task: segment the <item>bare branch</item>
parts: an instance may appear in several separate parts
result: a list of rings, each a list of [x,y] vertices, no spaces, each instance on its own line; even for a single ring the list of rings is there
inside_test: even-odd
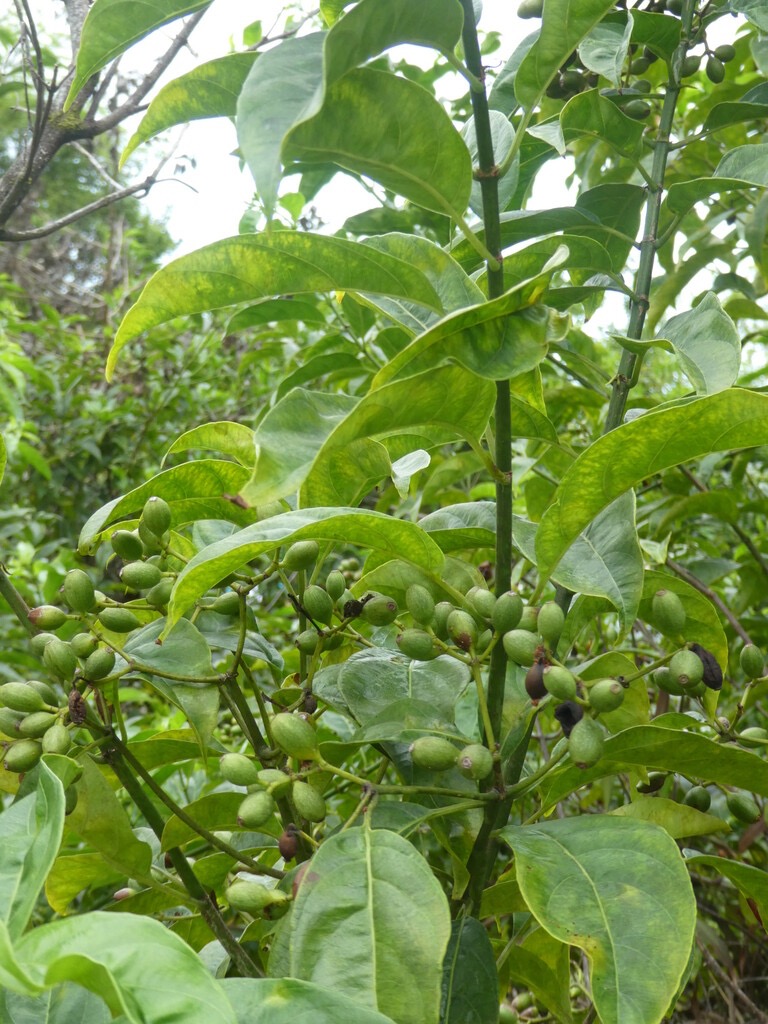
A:
[[[96,171],[111,187],[119,190],[121,187],[120,183],[113,178],[92,153],[78,142],[75,142],[70,145],[78,152],[91,164]]]

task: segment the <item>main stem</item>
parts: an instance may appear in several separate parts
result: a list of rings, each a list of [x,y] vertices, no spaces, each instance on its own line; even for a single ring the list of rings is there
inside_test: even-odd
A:
[[[486,246],[497,265],[487,262],[487,287],[489,301],[503,294],[504,286],[498,192],[498,168],[495,162],[488,104],[484,86],[484,72],[475,22],[472,0],[462,0],[464,19],[462,39],[467,69],[480,85],[471,89],[470,95],[474,119],[479,165],[476,171],[481,187]],[[511,581],[512,539],[511,410],[509,380],[496,383],[494,447],[494,460],[498,473],[495,487],[496,497],[495,589],[497,596],[509,590]],[[468,864],[471,877],[469,895],[473,911],[478,913],[481,894],[491,870],[495,854],[495,843],[490,836],[497,823],[497,804],[489,804]],[[489,670],[487,705],[490,723],[496,740],[500,738],[506,671],[506,658],[503,646],[497,643],[492,652]]]

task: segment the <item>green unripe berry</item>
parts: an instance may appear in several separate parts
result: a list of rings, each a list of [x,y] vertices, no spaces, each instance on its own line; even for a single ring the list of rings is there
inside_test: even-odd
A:
[[[362,613],[362,617],[371,624],[377,626],[385,626],[391,624],[396,618],[398,614],[398,606],[396,601],[392,598],[380,594],[365,602]]]
[[[310,585],[303,591],[302,604],[308,615],[313,621],[329,625],[333,619],[333,602],[329,594],[322,587],[315,585]]]
[[[406,590],[406,606],[414,621],[425,626],[431,625],[435,614],[435,602],[428,590],[419,584],[413,584]]]
[[[670,676],[673,682],[687,689],[695,686],[702,681],[704,668],[700,658],[692,651],[684,649],[675,653],[669,663]]]
[[[469,602],[473,611],[482,622],[482,620],[491,621],[496,602],[496,596],[490,591],[481,587],[473,587],[465,595]]]
[[[95,605],[95,593],[94,586],[89,575],[82,569],[72,569],[65,577],[61,590],[65,602],[72,611],[81,614],[89,613]]]
[[[142,554],[154,555],[160,553],[170,543],[170,532],[166,531],[162,536],[158,536],[153,533],[142,517],[139,521],[137,532],[142,544]]]
[[[714,53],[715,58],[724,63],[728,63],[735,59],[736,55],[736,51],[734,46],[730,44],[721,44],[715,48]]]
[[[728,793],[726,797],[726,802],[729,812],[740,822],[746,824],[752,824],[758,821],[761,816],[761,811],[755,801],[748,794],[740,792]]]
[[[293,643],[301,653],[311,656],[317,650],[319,642],[319,637],[317,631],[311,628],[305,630],[298,634]]]
[[[637,99],[633,99],[626,103],[622,109],[624,114],[634,120],[644,120],[651,114],[651,106],[645,101]]]
[[[97,617],[104,628],[111,632],[123,634],[128,633],[140,626],[142,621],[128,608],[111,606],[103,609]]]
[[[514,629],[505,633],[502,641],[505,652],[509,660],[521,666],[529,666],[533,664],[538,646],[538,641],[536,635],[523,629]]]
[[[705,787],[699,786],[692,786],[686,793],[682,801],[684,804],[702,812],[707,812],[711,805],[711,794]]]
[[[286,773],[278,769],[261,769],[257,774],[257,781],[259,786],[268,790],[274,797],[280,797],[288,794],[290,789],[292,780]]]
[[[540,18],[543,13],[543,0],[521,0],[517,9],[517,14],[520,19],[527,19]]]
[[[289,546],[282,559],[282,567],[288,572],[293,572],[311,569],[314,565],[319,555],[319,544],[313,540],[305,541],[297,541]]]
[[[136,532],[124,530],[117,530],[110,536],[110,543],[115,553],[119,557],[125,561],[132,561],[141,558],[143,553],[143,545],[141,540]]]
[[[463,748],[459,753],[457,765],[462,774],[469,779],[480,780],[487,778],[493,770],[493,757],[489,749],[481,744],[470,744]]]
[[[592,718],[584,717],[574,725],[569,738],[569,750],[572,761],[582,769],[590,767],[597,763],[602,756],[604,745],[604,735],[599,725]]]
[[[9,682],[0,685],[0,704],[13,711],[28,713],[46,710],[46,703],[41,695],[33,688],[22,682]]]
[[[154,608],[161,608],[167,605],[170,599],[174,584],[174,580],[169,577],[165,577],[146,593],[145,598],[146,602]],[[214,610],[219,611],[215,607],[216,602],[214,602]],[[221,595],[225,597],[230,595]]]
[[[140,521],[144,523],[147,529],[157,538],[162,538],[165,533],[170,530],[172,519],[171,507],[162,497],[152,496],[147,501],[142,510]]]
[[[55,634],[48,632],[43,632],[35,635],[30,638],[30,648],[33,654],[38,658],[42,658],[45,647],[51,640],[56,639]]]
[[[63,755],[67,754],[71,746],[71,740],[69,731],[61,722],[57,722],[49,727],[42,737],[42,752]]]
[[[310,784],[300,781],[294,781],[291,790],[291,799],[299,816],[310,822],[319,822],[324,820],[327,814],[327,807],[324,799]]]
[[[652,681],[659,689],[671,695],[678,696],[683,695],[686,691],[671,675],[669,668],[663,665],[652,674]]]
[[[245,828],[252,829],[258,828],[266,823],[275,813],[275,804],[273,799],[264,789],[248,794],[239,806],[237,818],[238,824]]]
[[[641,781],[636,784],[636,792],[643,794],[651,794],[660,790],[663,786],[668,776],[666,772],[652,771],[649,772],[647,781]]]
[[[632,89],[633,88],[635,92],[646,94],[652,92],[652,86],[650,81],[646,79],[639,79],[633,83]]]
[[[617,680],[605,679],[597,682],[591,687],[588,694],[590,705],[599,713],[607,713],[617,709],[623,703],[625,696],[625,689]]]
[[[764,672],[764,658],[761,649],[753,644],[748,644],[741,649],[740,656],[740,665],[748,679],[756,679],[761,677]]]
[[[0,734],[9,738],[15,738],[19,735],[17,728],[23,717],[22,713],[17,712],[5,707],[0,707]]]
[[[57,720],[57,714],[45,711],[39,711],[28,714],[18,723],[17,730],[20,735],[29,738],[41,738]]]
[[[457,764],[459,752],[455,745],[443,737],[428,735],[417,738],[411,745],[409,749],[413,763],[417,767],[432,771],[446,771],[453,767]]]
[[[280,713],[271,720],[271,733],[273,741],[287,756],[303,760],[316,760],[319,755],[316,733],[312,725],[305,719],[297,715],[288,713]]]
[[[415,660],[424,661],[432,660],[439,654],[431,635],[424,630],[413,628],[405,630],[397,636],[396,641],[399,648],[406,656]]]
[[[544,668],[542,677],[544,686],[548,692],[558,701],[574,700],[577,693],[576,680],[572,673],[565,667],[557,665],[551,665]]]
[[[748,727],[740,732],[737,738],[742,745],[752,747],[763,747],[768,745],[768,730],[761,727]]]
[[[78,633],[70,641],[70,645],[77,658],[87,658],[98,647],[98,639],[90,633]]]
[[[695,74],[699,69],[701,61],[701,56],[689,55],[684,60],[681,67],[681,78],[689,77]]]
[[[462,650],[467,651],[476,644],[478,633],[477,626],[473,617],[468,613],[460,609],[453,609],[447,619],[447,626],[448,634],[454,644]]]
[[[57,630],[67,622],[67,614],[61,609],[52,605],[41,605],[30,610],[27,617],[32,624],[37,628],[41,630]]]
[[[43,661],[46,667],[55,675],[67,679],[73,676],[77,668],[77,659],[69,643],[54,637],[46,646],[43,652]]]
[[[719,84],[724,80],[725,74],[725,67],[722,61],[714,57],[709,57],[706,63],[706,75],[713,84]]]
[[[239,595],[233,591],[228,591],[218,596],[217,596],[210,607],[210,610],[218,614],[228,617],[238,617],[240,613],[241,603]]]
[[[276,904],[290,902],[290,896],[286,892],[257,883],[244,880],[237,880],[225,889],[224,896],[231,908],[238,911],[253,914],[259,914],[264,910]]]
[[[677,636],[682,633],[686,620],[686,613],[681,600],[677,594],[670,590],[661,589],[655,593],[652,602],[652,612],[657,627],[667,636]]]
[[[519,629],[534,633],[538,633],[538,621],[539,607],[529,605],[524,608],[518,626]]]
[[[650,61],[644,56],[636,58],[630,63],[629,69],[631,74],[640,76],[646,72],[650,65]]]
[[[22,773],[30,770],[37,764],[42,753],[41,743],[35,739],[22,739],[9,746],[5,752],[3,763],[6,770],[16,773]]]
[[[683,6],[683,0],[666,0],[666,11],[671,14],[678,15],[682,14]]]
[[[99,648],[90,655],[86,660],[83,669],[83,676],[90,681],[98,681],[107,677],[112,673],[115,663],[115,654],[110,648]]]
[[[258,783],[258,774],[259,770],[255,762],[245,755],[238,753],[226,753],[220,759],[219,766],[222,777],[227,781],[238,786],[246,786]]]
[[[523,613],[523,602],[519,595],[511,591],[509,591],[499,596],[494,607],[492,617],[492,626],[496,633],[503,634],[517,627]]]
[[[125,564],[120,573],[120,580],[128,588],[139,591],[148,590],[157,585],[163,579],[163,574],[157,566],[147,562],[139,560]]]
[[[342,572],[338,570],[333,570],[328,575],[325,582],[325,590],[334,602],[338,602],[345,592],[346,588],[346,580]]]
[[[26,685],[37,691],[48,705],[53,707],[57,707],[59,703],[59,697],[55,690],[46,682],[38,680],[27,680]]]
[[[538,632],[548,647],[552,650],[557,646],[565,621],[565,615],[561,607],[556,602],[547,602],[539,610],[537,621]]]
[[[434,616],[432,622],[432,628],[436,636],[440,639],[444,641],[448,639],[448,630],[447,623],[449,615],[454,611],[454,606],[448,601],[437,602],[434,611]]]

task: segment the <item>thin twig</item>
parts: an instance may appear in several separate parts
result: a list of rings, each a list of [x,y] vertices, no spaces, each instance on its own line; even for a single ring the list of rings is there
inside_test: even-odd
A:
[[[666,565],[677,575],[709,599],[721,612],[741,639],[747,644],[753,643],[750,636],[720,597],[693,574],[671,558],[667,558]]]

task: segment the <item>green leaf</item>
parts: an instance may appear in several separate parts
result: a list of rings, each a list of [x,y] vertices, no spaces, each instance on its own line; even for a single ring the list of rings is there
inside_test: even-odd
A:
[[[239,807],[244,798],[245,794],[239,791],[212,793],[188,804],[183,810],[200,826],[210,831],[223,830],[231,831],[239,828],[237,821]],[[199,838],[199,834],[173,813],[165,822],[161,842],[161,850],[166,851],[175,847],[180,847],[193,839]]]
[[[614,6],[612,0],[547,0],[540,35],[520,64],[515,80],[515,93],[518,101],[527,110],[533,109],[566,60],[579,44]]]
[[[329,989],[350,997],[364,1007],[380,1011],[400,1024],[438,1024],[442,964],[450,933],[450,913],[445,895],[426,862],[408,841],[393,832],[362,827],[329,836],[314,856],[299,886],[290,921],[290,976],[320,983]]]
[[[713,195],[731,191],[739,191],[754,187],[768,187],[768,143],[739,146],[726,153],[718,165],[712,177],[693,179],[671,184],[665,203],[669,212],[682,217],[695,204]]]
[[[515,94],[514,84],[517,72],[523,59],[535,42],[539,35],[538,28],[521,40],[504,66],[494,78],[488,98],[489,108],[499,111],[508,116],[516,110],[518,104]]]
[[[295,298],[283,298],[281,299],[266,299],[242,310],[231,317],[226,326],[227,334],[252,327],[272,323],[286,321],[301,321],[308,324],[325,324],[325,317],[313,303]]]
[[[497,110],[489,109],[489,116],[494,163],[499,166],[505,161],[514,141],[514,129],[506,116]],[[519,153],[504,175],[498,179],[498,197],[499,209],[503,210],[507,205],[516,191],[519,175]],[[461,132],[470,153],[473,166],[477,168],[480,164],[477,143],[474,114],[465,124]],[[473,212],[482,218],[483,212],[482,184],[478,181],[473,179],[469,205]]]
[[[76,70],[66,101],[66,110],[87,80],[111,61],[155,29],[187,14],[191,14],[208,6],[211,0],[95,0],[84,21],[77,57]]]
[[[669,62],[680,42],[681,34],[681,21],[677,18],[672,18],[664,14],[647,12],[634,9],[632,15],[634,22],[632,36],[632,42],[642,46],[647,46],[661,58]]]
[[[639,546],[635,524],[635,497],[633,491],[628,491],[601,512],[588,527],[571,545],[563,557],[552,577],[555,582],[577,593],[608,598],[620,614],[623,632],[628,631],[635,620],[643,589],[643,557]],[[536,525],[515,516],[512,539],[529,561],[536,561]]]
[[[768,397],[741,389],[729,389],[715,394],[650,412],[603,435],[584,451],[565,473],[555,494],[555,500],[543,517],[538,529],[536,543],[539,571],[543,577],[551,574],[571,544],[592,519],[615,498],[655,473],[713,452],[768,444]]]
[[[753,120],[764,121],[768,115],[768,102],[747,101],[743,97],[741,101],[735,101],[718,103],[709,111],[702,127],[703,132],[712,132],[736,123]]]
[[[230,456],[242,466],[252,470],[255,460],[254,431],[246,425],[234,422],[221,421],[202,424],[186,432],[176,439],[167,450],[163,460],[175,452],[193,450],[209,450]]]
[[[626,817],[649,822],[662,828],[674,839],[680,839],[692,836],[704,835],[719,831],[729,831],[730,827],[722,818],[704,813],[686,805],[667,798],[655,796],[645,796],[619,807],[608,813],[618,816]]]
[[[242,496],[252,505],[263,505],[295,493],[303,483],[315,458],[330,434],[339,426],[358,404],[358,399],[343,394],[325,394],[295,387],[269,410],[259,424],[254,434],[256,462],[251,478],[241,489]]]
[[[135,837],[125,810],[99,769],[89,757],[78,759],[83,769],[83,774],[77,785],[77,804],[66,820],[67,827],[100,854],[106,862],[127,877],[141,878],[147,876],[151,867],[152,853],[150,846]]]
[[[622,12],[615,21],[607,19],[601,22],[583,39],[578,48],[578,54],[584,66],[589,70],[604,77],[617,88],[620,84],[623,68],[628,52],[634,22],[632,14],[628,12]]]
[[[768,13],[762,0],[730,0],[730,8],[733,12],[742,14],[753,24],[764,33],[768,33]]]
[[[486,299],[482,291],[469,277],[449,254],[429,239],[402,233],[392,232],[365,239],[364,244],[395,257],[422,272],[439,296],[440,314],[431,311],[422,305],[381,296],[365,295],[366,301],[417,335],[432,326],[441,315],[481,303]]]
[[[334,507],[309,509],[281,514],[255,524],[207,547],[197,554],[179,574],[170,603],[167,630],[171,629],[189,607],[211,587],[247,562],[297,540],[310,539],[339,542],[383,551],[393,557],[400,557],[431,570],[440,570],[444,558],[438,546],[414,523],[396,519],[370,510]]]
[[[45,882],[45,895],[52,909],[61,916],[66,916],[70,904],[80,893],[90,887],[98,888],[106,885],[123,883],[125,874],[106,863],[99,853],[80,853],[58,856],[49,872]]]
[[[555,770],[542,786],[542,798],[545,808],[551,807],[571,792],[600,778],[639,767],[682,774],[691,778],[744,789],[768,797],[768,779],[763,762],[758,755],[738,747],[717,743],[703,735],[653,725],[634,726],[606,739],[603,757],[594,767],[583,770],[571,765]]]
[[[290,978],[260,979],[226,978],[220,984],[236,1010],[238,1024],[300,1024],[304,1021],[313,1024],[392,1024],[391,1018],[371,1009],[363,1008],[359,1002],[320,985]]]
[[[479,920],[469,917],[461,917],[453,922],[450,939],[443,966],[441,1024],[497,1024],[499,1015],[498,984],[494,953],[487,931]]]
[[[227,999],[200,959],[188,945],[157,921],[137,915],[112,915],[101,911],[47,923],[27,933],[18,943],[16,951],[19,959],[47,985],[72,980],[102,997],[115,1017],[122,1013],[131,1024],[144,1024],[149,1018],[173,1024],[236,1024],[236,1019]]]
[[[226,519],[242,525],[252,522],[255,513],[224,498],[224,494],[236,495],[247,480],[249,473],[245,467],[223,460],[197,460],[167,469],[125,495],[106,504],[89,518],[81,532],[78,544],[82,552],[89,551],[99,543],[103,531],[110,525],[131,515],[138,515],[150,496],[162,497],[171,507],[173,528],[201,519]]]
[[[645,128],[643,124],[625,115],[618,106],[602,95],[595,88],[575,96],[566,103],[560,114],[560,124],[564,139],[567,143],[583,137],[592,138],[607,143],[619,153],[631,159],[639,154]]]
[[[10,992],[0,992],[0,1018],[10,1024],[71,1024],[75,1021],[86,1021],[90,1024],[125,1024],[128,1018],[122,1017],[115,1022],[106,1004],[100,997],[76,984],[68,982],[51,988],[34,999]],[[4,1010],[7,1016],[2,1016]]]
[[[537,926],[515,947],[514,955],[510,956],[507,968],[512,979],[531,991],[539,1001],[551,1011],[559,1021],[569,1024],[572,1020],[570,995],[569,991],[570,979],[569,946],[557,940],[543,928]],[[501,883],[506,886],[514,885],[523,909],[527,909],[516,882]],[[514,896],[510,890],[508,897],[512,903]]]
[[[417,337],[383,367],[374,378],[371,387],[373,391],[394,380],[428,371],[449,361],[456,361],[473,373],[491,380],[502,380],[534,368],[547,354],[547,313],[542,308],[520,309],[531,304],[544,289],[546,281],[539,277],[540,269],[500,297],[451,314]],[[540,260],[540,268],[547,260]]]
[[[718,165],[714,173],[716,177],[739,179],[752,185],[764,187],[768,185],[768,142],[741,146],[727,152]]]
[[[7,461],[7,449],[2,435],[0,435],[0,481],[2,481],[4,474]]]
[[[349,711],[360,724],[365,725],[378,718],[395,704],[404,705],[407,700],[419,700],[430,705],[434,713],[448,723],[453,723],[457,697],[467,686],[469,675],[467,667],[446,655],[429,662],[416,662],[398,653],[373,648],[355,653],[343,664],[338,679],[338,687]]]
[[[383,443],[399,435],[417,435],[425,441],[420,447],[431,447],[457,438],[476,439],[482,435],[493,407],[495,392],[493,385],[454,365],[444,367],[383,386],[365,396],[333,430],[320,448],[300,489],[299,502],[303,508],[337,504],[351,505],[364,496],[372,486],[391,474],[392,468],[389,454]]]
[[[697,865],[704,865],[714,868],[718,873],[731,881],[743,894],[748,899],[754,901],[763,924],[768,920],[768,877],[763,869],[723,857],[708,855],[695,855],[687,858],[686,863]]]
[[[134,133],[123,151],[120,160],[121,168],[137,147],[169,128],[195,120],[217,117],[235,117],[238,96],[257,56],[257,52],[231,53],[207,62],[166,84],[153,99]]]
[[[221,240],[171,262],[151,277],[137,301],[123,319],[108,357],[107,374],[111,380],[120,350],[131,340],[150,328],[178,316],[220,308],[266,296],[288,293],[327,292],[342,290],[370,292],[389,295],[419,303],[435,310],[440,309],[438,296],[423,274],[400,261],[360,243],[303,232],[274,231],[268,235],[243,235]]]
[[[17,939],[24,932],[48,873],[56,858],[61,840],[64,820],[64,789],[59,779],[42,761],[38,770],[37,784],[34,792],[10,805],[0,815],[0,919],[6,924],[10,938]]]
[[[328,88],[321,112],[292,130],[284,145],[284,157],[305,163],[328,162],[369,177],[420,206],[456,218],[462,216],[469,202],[472,180],[471,158],[464,142],[445,111],[429,92],[410,80],[368,68],[351,71]]]
[[[696,903],[686,869],[675,842],[660,828],[614,817],[594,815],[548,823],[502,829],[501,835],[514,851],[518,883],[530,909],[542,926],[559,940],[580,947],[592,962],[591,987],[596,1010],[603,1024],[656,1024],[663,1017],[687,966],[696,920]]]

